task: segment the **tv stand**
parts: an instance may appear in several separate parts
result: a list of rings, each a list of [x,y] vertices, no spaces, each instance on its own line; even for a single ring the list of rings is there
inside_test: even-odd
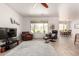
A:
[[[0,39],[2,42],[1,43],[3,44],[0,44],[0,51],[1,53],[10,49],[19,44],[19,39],[18,41],[16,37],[17,35],[17,28],[0,28]]]
[[[12,40],[14,41],[10,42],[0,45],[0,53],[2,53],[18,45],[19,45],[19,40]]]

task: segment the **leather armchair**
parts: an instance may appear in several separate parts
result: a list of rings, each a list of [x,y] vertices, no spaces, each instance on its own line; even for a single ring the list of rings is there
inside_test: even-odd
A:
[[[53,39],[57,39],[58,31],[56,30],[52,30],[51,38]]]
[[[23,41],[32,40],[33,39],[33,35],[31,33],[27,32],[22,32],[22,36],[21,34],[22,38]]]

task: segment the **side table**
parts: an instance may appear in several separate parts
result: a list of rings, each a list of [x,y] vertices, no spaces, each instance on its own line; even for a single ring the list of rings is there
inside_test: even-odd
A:
[[[0,47],[0,53],[1,53],[5,52],[5,47]]]

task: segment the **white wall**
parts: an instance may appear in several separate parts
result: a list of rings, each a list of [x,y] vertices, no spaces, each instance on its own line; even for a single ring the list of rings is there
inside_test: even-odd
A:
[[[75,28],[75,24],[79,24],[79,19],[75,20],[74,19],[71,23],[72,35],[74,41],[75,37],[75,34],[78,33],[79,33],[79,29]]]
[[[59,11],[59,20],[62,21],[72,21],[72,18],[74,20],[75,19],[79,19],[79,4],[77,3],[71,3],[73,4],[69,3],[61,3],[59,6],[58,10],[59,8],[58,13]]]
[[[58,9],[59,13],[59,20],[62,21],[69,21],[69,4],[60,4],[59,7],[59,11]]]
[[[42,20],[43,21],[48,21],[48,27],[49,33],[51,31],[50,27],[53,23],[55,25],[55,29],[59,30],[58,29],[59,25],[58,26],[59,22],[57,17],[25,17],[23,20],[25,21],[22,21],[22,31],[30,31],[28,32],[32,31],[29,29],[31,29],[30,25],[31,27],[30,21],[34,20],[35,22],[35,20],[38,21]],[[44,34],[34,34],[34,37],[37,38],[43,38]]]
[[[22,17],[21,16],[8,6],[5,4],[1,4],[0,2],[0,27],[2,27],[6,28],[4,27],[9,28],[17,28],[17,32],[18,34],[17,35],[18,39],[21,32],[20,28],[22,27],[20,27],[21,25],[20,19],[21,21]],[[11,24],[10,19],[11,18],[18,22],[20,25],[20,26],[16,25],[17,24]]]

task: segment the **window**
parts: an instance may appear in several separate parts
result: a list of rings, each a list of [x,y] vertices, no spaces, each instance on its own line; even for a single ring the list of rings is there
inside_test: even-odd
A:
[[[31,23],[31,32],[34,33],[48,33],[48,23]]]
[[[59,24],[59,30],[67,30],[68,27],[67,24]]]

